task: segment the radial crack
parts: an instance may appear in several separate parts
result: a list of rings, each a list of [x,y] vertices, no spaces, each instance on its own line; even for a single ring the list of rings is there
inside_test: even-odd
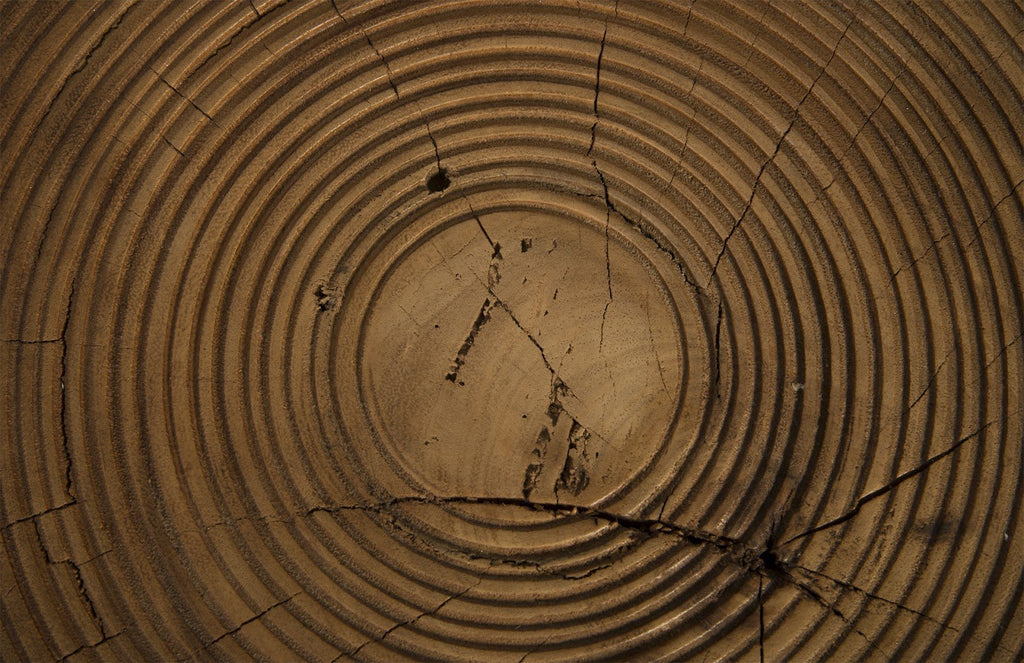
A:
[[[494,304],[488,297],[483,303],[477,317],[445,376],[445,379],[453,383],[457,383],[460,370],[465,363],[469,352],[473,346],[480,330],[490,319],[490,312]]]
[[[748,214],[758,189],[761,185],[761,179],[767,168],[775,159],[790,132],[798,120],[801,108],[820,79],[825,73],[836,54],[840,45],[854,21],[852,16],[836,43],[830,55],[794,109],[792,117],[788,125],[779,138],[772,153],[762,164],[755,178],[748,198],[742,210],[723,240],[722,245],[713,265],[705,288],[710,287],[722,259],[728,249],[729,242]]]
[[[16,525],[30,522],[34,522],[36,518],[52,513],[77,504],[77,501],[72,500],[62,504],[48,508],[36,513],[16,519],[7,523],[0,527],[0,531],[4,531]]]
[[[784,546],[795,541],[846,522],[856,516],[864,505],[892,491],[902,483],[922,473],[939,461],[957,451],[962,445],[978,436],[986,429],[1001,420],[990,421],[968,435],[961,438],[947,449],[929,458],[921,464],[908,471],[901,473],[884,485],[860,497],[852,509],[839,516],[787,539],[780,545]]]
[[[93,601],[86,588],[81,572],[80,566],[73,560],[69,558],[57,560],[50,555],[37,520],[33,519],[32,522],[35,533],[37,539],[45,561],[49,565],[65,565],[71,572],[80,598],[87,608],[91,619],[95,625],[101,637],[101,641],[107,637],[106,627],[103,620],[100,616]]]
[[[912,270],[917,264],[934,250],[940,242],[951,236],[952,232],[947,230],[943,235],[932,241],[925,251],[915,258],[912,259],[911,262],[900,267],[892,274],[889,283],[892,284],[895,280],[904,270],[908,269]]]
[[[384,631],[380,636],[371,638],[362,643],[346,655],[349,658],[354,658],[358,652],[370,644],[382,642],[393,633],[402,628],[410,626],[421,619],[437,614],[441,610],[450,602],[461,597],[482,583],[484,576],[490,569],[488,569],[479,574],[475,582],[460,591],[448,596],[435,607],[429,610],[424,611],[414,617],[402,622],[396,623]]]
[[[985,365],[985,372],[1000,358],[1014,345],[1024,337],[1024,332],[1021,332],[1002,347],[1002,349]]]
[[[302,593],[301,591],[275,603],[263,610],[259,613],[243,621],[236,626],[211,641],[202,648],[204,650],[209,648],[218,642],[240,631],[243,627],[260,619],[270,612],[270,611],[287,603]]]
[[[181,92],[178,88],[173,85],[159,72],[151,66],[149,66],[150,71],[163,83],[178,96],[183,99],[193,107],[197,111],[213,124],[219,128],[223,128],[215,119],[188,96]]]
[[[908,412],[916,406],[926,394],[934,385],[938,375],[946,363],[950,355],[954,351],[950,350],[946,355],[932,374],[927,384],[917,397],[907,408],[904,412]]]
[[[995,218],[998,208],[1015,195],[1017,191],[1024,182],[1024,178],[1012,186],[1010,191],[998,201],[992,205],[989,214],[979,223],[975,225],[974,231],[975,237],[964,247],[964,251],[974,245],[981,238],[981,229],[990,221]]]
[[[65,661],[69,660],[85,650],[94,649],[107,642],[123,634],[128,629],[123,629],[120,631],[107,636],[103,636],[101,639],[94,643],[83,644],[67,654],[62,656],[58,661]]]
[[[959,629],[938,620],[920,611],[905,605],[870,592],[856,585],[828,575],[819,571],[795,564],[787,564],[787,570],[796,570],[813,577],[830,582],[841,588],[861,595],[869,599],[881,602],[893,607],[910,613],[920,617],[944,629],[959,633]]]
[[[364,39],[382,65],[384,66],[387,80],[397,100],[401,100],[401,96],[389,63],[364,28],[357,26]],[[439,174],[444,175],[445,171],[441,164],[438,145],[428,122],[424,115],[421,107],[416,103],[417,112],[424,127],[428,138],[432,145]],[[346,26],[350,24],[338,7],[335,0],[331,0],[331,4],[339,18]]]

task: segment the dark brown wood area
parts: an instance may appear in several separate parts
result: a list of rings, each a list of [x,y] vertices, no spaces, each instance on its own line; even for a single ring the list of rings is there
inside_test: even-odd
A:
[[[1024,644],[1024,54],[1024,9],[1005,1],[581,0],[6,2],[0,5],[0,653],[2,661],[341,660],[1020,661]]]

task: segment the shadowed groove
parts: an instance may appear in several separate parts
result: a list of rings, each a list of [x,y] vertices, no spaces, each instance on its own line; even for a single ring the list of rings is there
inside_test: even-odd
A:
[[[1024,180],[1019,6],[851,1],[832,5],[653,0],[403,3],[374,0],[248,0],[188,7],[157,3],[0,6],[0,256],[0,560],[0,659],[240,658],[517,660],[610,658],[808,660],[918,659],[1009,660],[1019,651],[1022,436]]]

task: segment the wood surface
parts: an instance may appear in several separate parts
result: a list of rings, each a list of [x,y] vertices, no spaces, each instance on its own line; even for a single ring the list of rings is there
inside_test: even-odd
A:
[[[4,1],[0,14],[0,660],[368,660],[1021,661],[1024,644],[1024,148],[1024,9],[1011,1],[567,0],[44,2]]]

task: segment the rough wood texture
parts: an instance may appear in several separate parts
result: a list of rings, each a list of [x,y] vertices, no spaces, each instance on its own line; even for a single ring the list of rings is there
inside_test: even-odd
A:
[[[1024,643],[1024,415],[1024,153],[1024,11],[1008,2],[771,2],[707,0],[357,2],[252,0],[237,2],[2,2],[0,23],[0,657],[4,660],[358,659],[539,660],[1020,660]]]

